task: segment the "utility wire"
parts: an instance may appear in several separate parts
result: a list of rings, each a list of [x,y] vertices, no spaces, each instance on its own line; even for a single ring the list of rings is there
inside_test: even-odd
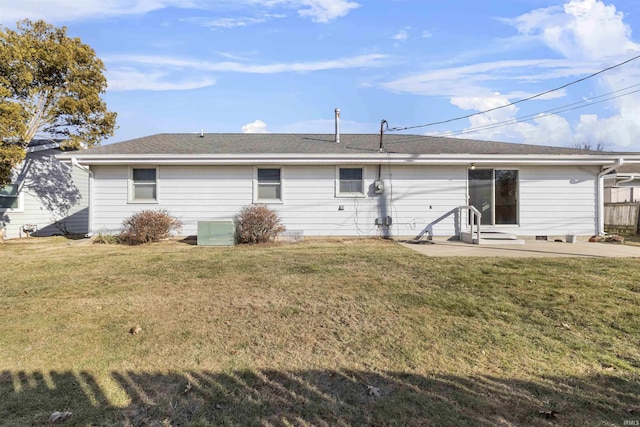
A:
[[[604,94],[573,103],[536,113],[530,114],[525,116],[513,118],[508,120],[470,128],[458,131],[449,131],[435,134],[430,136],[448,136],[459,135],[472,132],[486,130],[518,123],[531,120],[537,118],[541,118],[556,114],[575,110],[626,96],[640,92],[640,89],[614,96],[609,96],[617,93],[625,91],[632,88],[640,86],[640,84],[636,84],[625,88]]]
[[[606,68],[594,73],[563,85],[510,103],[500,106],[478,112],[445,120],[421,125],[401,127],[387,127],[387,131],[400,131],[426,127],[443,124],[468,118],[494,111],[500,109],[508,107],[543,96],[581,82],[611,70],[619,67],[636,60],[640,59],[640,55],[638,55],[622,62]]]

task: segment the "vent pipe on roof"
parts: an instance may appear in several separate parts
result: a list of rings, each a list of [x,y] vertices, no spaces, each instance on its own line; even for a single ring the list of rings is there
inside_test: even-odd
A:
[[[204,131],[202,128],[200,135],[201,138],[205,137],[204,136]]]
[[[341,109],[337,108],[334,110],[335,114],[335,141],[336,143],[340,143],[340,110]]]

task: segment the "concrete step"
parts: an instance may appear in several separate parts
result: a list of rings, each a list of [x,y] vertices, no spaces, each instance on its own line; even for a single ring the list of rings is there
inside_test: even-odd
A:
[[[520,245],[525,243],[525,241],[510,233],[498,232],[480,232],[480,245]],[[461,241],[476,244],[477,242],[477,233],[469,231],[463,231],[461,234]]]

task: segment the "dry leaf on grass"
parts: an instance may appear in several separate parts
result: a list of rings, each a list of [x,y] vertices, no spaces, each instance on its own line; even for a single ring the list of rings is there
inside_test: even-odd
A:
[[[380,389],[369,385],[367,386],[368,390],[368,394],[371,396],[376,397],[380,397]]]
[[[140,325],[136,325],[130,329],[130,333],[133,334],[137,334],[141,332],[142,330],[141,326]]]
[[[49,423],[52,424],[63,421],[72,415],[72,412],[60,412],[56,411],[51,414],[48,420]]]

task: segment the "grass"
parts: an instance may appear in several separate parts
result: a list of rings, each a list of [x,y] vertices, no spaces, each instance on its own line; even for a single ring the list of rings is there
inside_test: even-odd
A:
[[[0,249],[3,277],[0,286],[0,425],[44,425],[52,411],[73,411],[63,425],[376,425],[620,425],[640,419],[640,265],[637,259],[540,258],[536,259],[425,257],[391,242],[375,240],[248,246],[225,248],[197,247],[174,241],[133,247],[49,238],[6,242]],[[128,332],[136,323],[144,329],[137,335]]]

